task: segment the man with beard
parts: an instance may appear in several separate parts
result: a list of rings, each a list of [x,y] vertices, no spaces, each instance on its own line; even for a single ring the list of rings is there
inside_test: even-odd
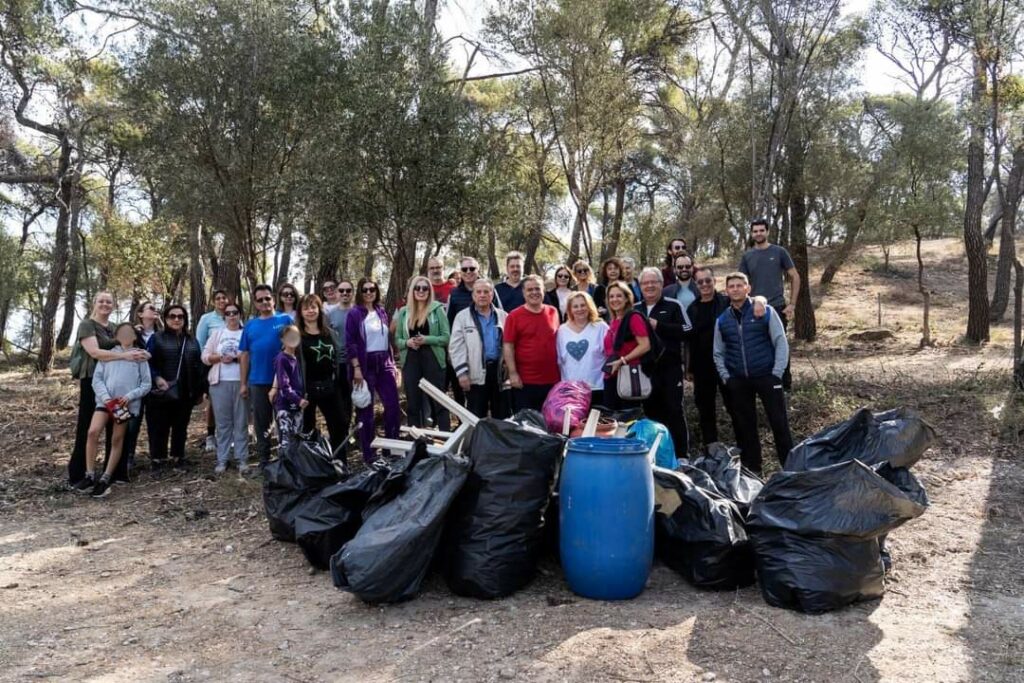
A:
[[[788,329],[788,321],[793,316],[800,291],[801,283],[800,276],[790,255],[786,249],[768,241],[768,224],[764,218],[751,220],[751,234],[754,245],[752,249],[745,252],[737,270],[747,275],[749,279],[751,296],[764,296],[768,302],[777,312],[784,329]],[[788,392],[792,385],[790,366],[788,360],[782,379],[783,389]],[[791,283],[791,294],[788,305],[784,293],[784,275],[788,275]]]

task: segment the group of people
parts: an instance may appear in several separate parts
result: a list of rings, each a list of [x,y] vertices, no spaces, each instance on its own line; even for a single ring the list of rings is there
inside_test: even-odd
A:
[[[114,482],[128,480],[142,423],[146,423],[153,470],[184,465],[187,428],[194,408],[207,395],[207,447],[216,451],[216,473],[225,472],[233,458],[240,472],[249,471],[249,424],[253,426],[255,457],[261,466],[269,462],[275,425],[279,448],[315,428],[319,410],[335,453],[343,452],[354,419],[364,461],[374,461],[375,402],[382,406],[384,435],[397,438],[402,420],[398,377],[405,391],[407,424],[450,431],[449,411],[419,388],[422,379],[447,392],[478,417],[504,417],[523,409],[540,409],[553,386],[560,381],[584,382],[592,390],[592,404],[614,410],[641,404],[646,416],[667,426],[679,458],[691,449],[683,402],[685,380],[691,381],[704,445],[718,440],[718,394],[732,422],[745,466],[760,473],[762,462],[755,401],[761,399],[781,461],[792,447],[784,392],[789,390],[789,350],[785,330],[794,307],[785,298],[784,277],[791,279],[791,303],[799,296],[800,278],[786,249],[769,243],[766,221],[751,222],[752,246],[718,292],[714,268],[695,264],[682,237],[668,242],[664,266],[636,269],[631,259],[608,258],[596,276],[585,260],[556,268],[550,288],[539,274],[524,274],[524,257],[516,251],[505,255],[505,278],[496,284],[485,278],[475,257],[461,258],[455,283],[438,257],[429,258],[426,275],[414,275],[393,319],[383,307],[381,287],[372,278],[325,280],[319,294],[300,295],[292,284],[256,286],[250,299],[255,314],[245,322],[241,305],[222,290],[213,293],[213,309],[201,316],[193,336],[185,307],[170,303],[161,312],[149,301],[138,304],[131,323],[110,324],[115,301],[107,291],[96,295],[90,316],[80,324],[70,369],[80,383],[79,413],[68,478],[74,490],[104,498]],[[102,472],[96,470],[100,440],[106,435],[108,456]]]

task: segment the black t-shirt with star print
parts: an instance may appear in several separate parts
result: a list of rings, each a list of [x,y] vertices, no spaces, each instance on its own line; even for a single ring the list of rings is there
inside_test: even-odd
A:
[[[334,375],[336,364],[335,347],[330,337],[302,334],[302,350],[305,369],[305,378],[308,385],[318,382],[330,381],[334,379]]]

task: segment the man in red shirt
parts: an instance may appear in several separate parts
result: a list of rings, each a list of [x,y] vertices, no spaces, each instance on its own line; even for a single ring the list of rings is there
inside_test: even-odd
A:
[[[428,260],[427,269],[427,273],[433,289],[435,299],[443,304],[447,307],[448,300],[451,289],[456,285],[444,277],[444,265],[442,261],[439,257],[432,257]]]
[[[544,289],[543,279],[537,275],[530,275],[523,279],[524,304],[508,314],[505,325],[503,343],[503,354],[512,388],[513,410],[517,411],[527,408],[540,410],[551,387],[561,379],[557,361],[556,339],[560,318],[559,311],[554,307],[543,303]]]

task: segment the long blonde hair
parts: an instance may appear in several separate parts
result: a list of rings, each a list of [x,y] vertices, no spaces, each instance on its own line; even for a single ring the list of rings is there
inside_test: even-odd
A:
[[[406,329],[410,334],[417,327],[423,326],[426,322],[428,313],[434,301],[434,295],[433,288],[429,279],[426,276],[418,275],[411,278],[407,292],[406,299]],[[421,280],[428,288],[428,298],[421,304],[414,297],[414,288]]]

